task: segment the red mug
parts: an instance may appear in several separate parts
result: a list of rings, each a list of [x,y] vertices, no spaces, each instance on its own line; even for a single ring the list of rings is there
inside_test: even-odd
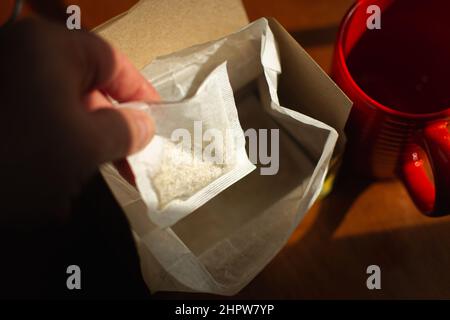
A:
[[[450,20],[447,16],[450,12],[450,1],[446,0],[361,0],[356,2],[347,14],[340,27],[333,58],[332,75],[335,81],[354,103],[345,129],[348,139],[348,157],[357,171],[375,178],[385,178],[400,177],[417,207],[427,216],[439,216],[450,214],[450,134],[448,128],[450,116]],[[378,18],[380,29],[373,28]],[[432,174],[428,173],[427,167],[431,167]]]

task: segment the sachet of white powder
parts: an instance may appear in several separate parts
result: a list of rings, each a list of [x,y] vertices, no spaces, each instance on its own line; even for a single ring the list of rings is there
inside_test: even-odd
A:
[[[232,89],[228,77],[226,63],[223,63],[213,70],[202,83],[193,97],[177,102],[162,103],[154,104],[138,103],[121,105],[125,107],[133,107],[145,111],[153,118],[156,125],[156,134],[148,146],[136,154],[127,158],[135,177],[137,188],[147,208],[147,213],[153,222],[160,227],[164,228],[172,225],[254,170],[255,166],[250,162],[245,149],[245,137],[239,121]],[[214,130],[224,139],[216,143],[218,147],[214,150],[216,157],[204,156],[209,144],[195,139],[196,133],[196,126],[199,122],[201,126],[203,134],[209,130]],[[190,137],[195,137],[187,145],[173,138],[173,132],[180,129],[188,133]]]

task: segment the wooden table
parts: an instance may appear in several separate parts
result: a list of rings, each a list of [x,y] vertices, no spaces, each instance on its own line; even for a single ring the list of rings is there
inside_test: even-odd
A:
[[[385,181],[371,182],[357,177],[344,167],[331,195],[315,204],[294,233],[285,247],[276,257],[236,298],[274,298],[279,299],[322,298],[450,298],[450,217],[432,219],[422,216],[414,206],[401,183],[397,181]],[[334,38],[339,22],[353,1],[347,0],[243,0],[251,21],[261,16],[274,16],[289,30],[325,70],[329,72]],[[96,25],[117,13],[118,3],[108,1],[108,6],[96,6],[92,4],[89,10],[84,10],[89,27]],[[366,286],[366,267],[373,264],[380,266],[382,290],[368,290]],[[203,295],[163,293],[155,295],[155,298],[202,298],[211,296]],[[121,8],[136,1],[131,0],[120,3]]]

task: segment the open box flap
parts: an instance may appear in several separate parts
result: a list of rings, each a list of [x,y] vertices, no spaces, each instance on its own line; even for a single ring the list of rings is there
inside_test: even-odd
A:
[[[279,80],[279,89],[278,93],[281,105],[285,106],[321,121],[336,129],[339,135],[338,141],[335,150],[335,154],[342,154],[345,144],[345,138],[344,129],[352,104],[352,102],[298,43],[281,25],[279,22],[272,18],[268,18],[270,27],[277,40],[281,63],[282,71]]]
[[[127,12],[97,27],[94,31],[107,40],[127,55],[130,59],[139,69],[151,62],[157,56],[164,55],[190,46],[219,38],[233,32],[246,25],[248,21],[245,11],[240,0],[229,0],[225,1],[215,0],[166,0],[162,1],[154,0],[141,0]]]

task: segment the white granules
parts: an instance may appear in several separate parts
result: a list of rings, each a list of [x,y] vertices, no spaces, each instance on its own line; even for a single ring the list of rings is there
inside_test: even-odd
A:
[[[201,189],[205,187],[224,173],[225,167],[224,165],[217,164],[210,160],[203,159],[189,150],[186,150],[166,139],[163,148],[163,152],[159,169],[152,179],[153,184],[159,199],[159,209],[161,209],[174,199],[187,199]]]

